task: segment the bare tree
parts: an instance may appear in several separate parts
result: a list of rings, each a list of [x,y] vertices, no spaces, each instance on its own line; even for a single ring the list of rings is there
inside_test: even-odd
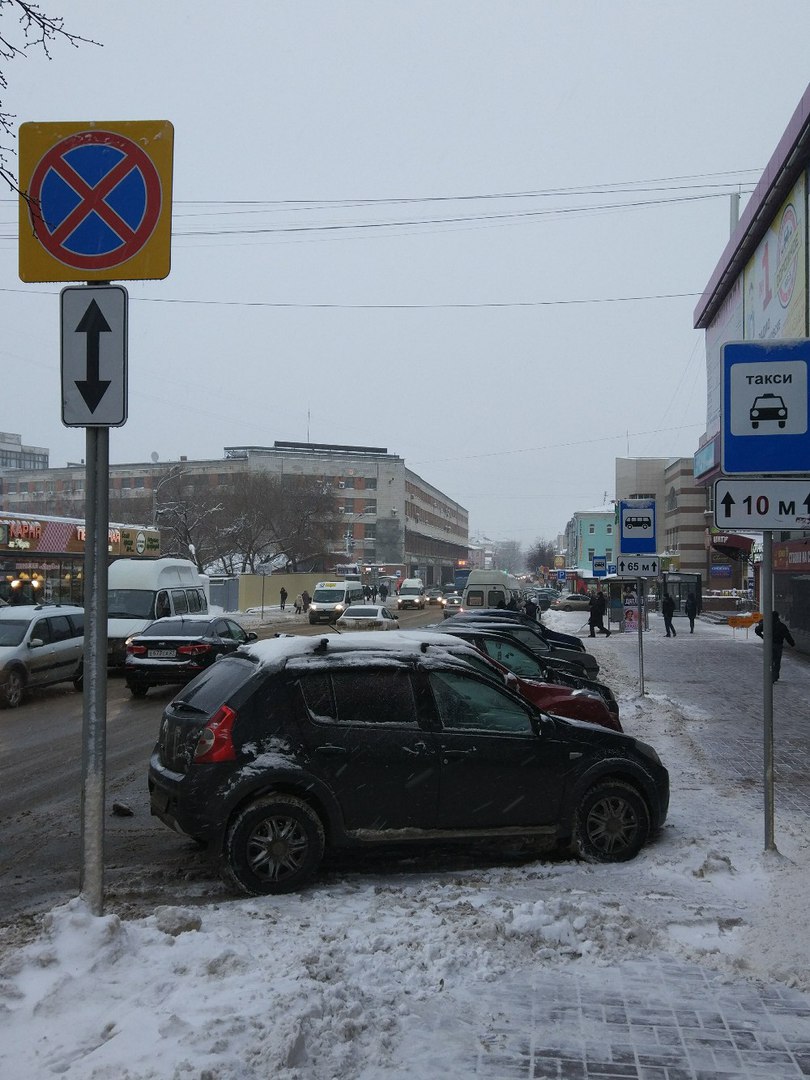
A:
[[[266,473],[247,473],[236,476],[222,500],[217,557],[224,572],[255,572],[271,558],[283,556],[295,571],[301,561],[321,559],[328,550],[333,539],[335,498],[319,479],[310,477],[277,478]]]
[[[219,534],[224,502],[221,491],[211,487],[204,476],[187,476],[181,471],[167,479],[166,483],[161,485],[159,500],[154,509],[155,517],[161,533],[161,548],[164,554],[193,559],[202,573],[216,561],[219,543]]]
[[[499,541],[495,547],[495,563],[498,569],[506,571],[513,574],[517,574],[521,572],[523,568],[523,559],[520,544],[516,541]]]
[[[101,45],[100,43],[66,30],[63,17],[45,13],[39,3],[22,0],[0,0],[0,177],[16,192],[19,188],[10,167],[10,162],[13,152],[9,140],[13,140],[15,114],[5,110],[6,92],[9,86],[7,70],[13,61],[26,58],[33,50],[41,50],[50,61],[52,57],[52,48],[57,42],[64,41],[76,48],[81,44]]]
[[[546,539],[538,539],[532,546],[527,553],[525,559],[525,563],[526,569],[532,573],[536,573],[540,567],[553,567],[556,552],[554,543]]]

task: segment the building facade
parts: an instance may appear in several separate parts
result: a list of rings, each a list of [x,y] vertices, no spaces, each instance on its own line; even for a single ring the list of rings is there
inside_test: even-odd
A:
[[[576,511],[565,527],[565,541],[567,570],[576,571],[578,577],[591,577],[594,557],[604,557],[608,563],[612,562],[618,552],[615,509],[611,506],[597,508],[590,510]]]
[[[329,517],[336,540],[321,569],[327,574],[355,568],[362,572],[422,577],[427,585],[451,581],[457,563],[468,558],[468,511],[410,469],[402,458],[384,448],[278,442],[271,447],[228,447],[220,459],[138,463],[109,466],[110,519],[137,520],[157,527],[168,482],[202,478],[214,490],[230,486],[237,475],[263,472],[275,477],[302,476],[319,479],[334,501]],[[85,515],[85,466],[72,465],[55,469],[0,469],[0,512],[29,516],[32,522],[49,515],[82,520]]]
[[[49,464],[49,450],[45,448],[22,445],[20,434],[0,432],[0,469],[21,469],[30,470],[47,469]]]

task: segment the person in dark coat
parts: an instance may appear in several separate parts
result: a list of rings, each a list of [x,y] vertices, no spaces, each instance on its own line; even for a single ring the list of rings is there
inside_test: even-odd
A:
[[[379,590],[381,602],[384,605],[387,599],[388,593],[388,588],[386,584],[382,583]]]
[[[664,593],[661,605],[661,609],[664,620],[667,638],[677,636],[675,629],[672,623],[675,607],[674,599],[668,593]]]
[[[697,613],[697,602],[694,593],[690,592],[685,603],[685,612],[690,624],[690,633],[694,633],[694,626]]]
[[[603,592],[600,589],[595,595],[591,595],[589,602],[589,637],[595,637],[597,628],[600,633],[610,636],[610,630],[605,628],[604,623],[604,618],[606,611],[606,600]]]
[[[284,612],[288,594],[287,590],[282,586],[280,590],[280,610]]]
[[[305,590],[301,593],[303,605],[303,612],[306,613],[311,603],[312,598],[308,592]]]
[[[536,621],[538,605],[534,597],[530,595],[526,598],[525,605],[525,614],[534,621]]]
[[[773,611],[772,616],[772,658],[771,665],[772,683],[778,681],[780,676],[781,663],[783,648],[786,641],[791,647],[795,647],[795,642],[787,626],[781,620],[778,611]],[[764,635],[764,625],[762,619],[755,627],[755,634],[762,639]]]

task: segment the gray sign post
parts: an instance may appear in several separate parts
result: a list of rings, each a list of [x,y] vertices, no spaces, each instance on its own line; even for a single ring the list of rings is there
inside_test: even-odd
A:
[[[84,573],[85,605],[84,688],[83,695],[80,892],[95,916],[103,913],[104,881],[104,826],[107,678],[107,612],[109,509],[109,427],[123,425],[127,415],[127,291],[121,286],[98,285],[66,288],[61,293],[62,420],[65,425],[86,427],[86,531]]]

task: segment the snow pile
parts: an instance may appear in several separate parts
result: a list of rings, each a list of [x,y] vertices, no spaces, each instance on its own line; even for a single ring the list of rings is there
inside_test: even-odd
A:
[[[418,860],[377,871],[327,870],[304,894],[160,908],[147,918],[125,921],[112,914],[94,919],[77,899],[49,913],[35,941],[6,955],[0,967],[0,1075],[31,1080],[58,1075],[71,1080],[234,1080],[470,1076],[477,1037],[505,1008],[501,989],[513,975],[545,969],[576,971],[598,982],[607,966],[660,953],[700,962],[724,978],[766,977],[810,990],[807,908],[808,844],[804,819],[784,813],[780,819],[780,854],[762,852],[759,795],[717,772],[701,745],[701,720],[684,716],[666,694],[651,700],[634,697],[631,652],[611,647],[609,651],[601,649],[605,680],[620,689],[624,728],[655,745],[673,775],[673,797],[669,820],[662,834],[631,863],[600,867],[570,860],[468,859],[462,868],[428,869]]]

